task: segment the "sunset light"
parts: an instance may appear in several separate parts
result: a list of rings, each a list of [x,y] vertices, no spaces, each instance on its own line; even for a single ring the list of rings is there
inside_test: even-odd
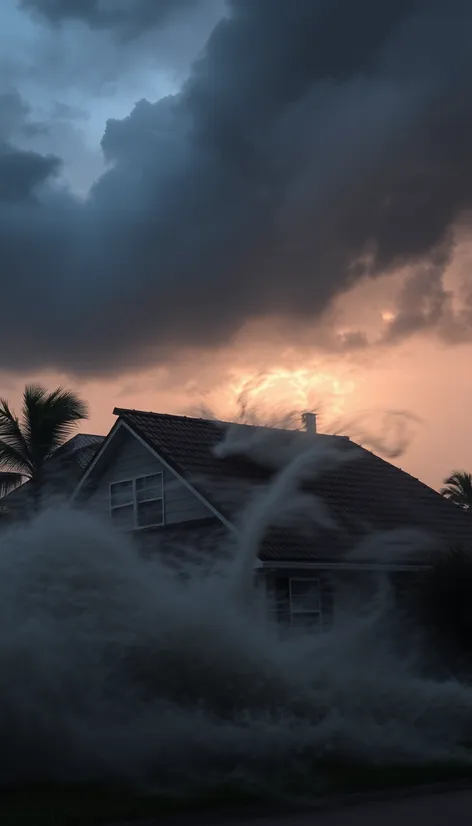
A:
[[[395,314],[388,310],[386,310],[381,312],[381,316],[383,321],[387,323],[388,323],[392,322],[395,318]]]
[[[255,409],[261,417],[277,414],[281,416],[309,411],[319,411],[324,417],[329,418],[342,415],[346,409],[346,400],[355,388],[355,381],[345,378],[340,374],[314,367],[294,369],[274,366],[264,373],[255,376],[246,374],[241,375],[230,385],[235,402],[243,397],[249,407]]]

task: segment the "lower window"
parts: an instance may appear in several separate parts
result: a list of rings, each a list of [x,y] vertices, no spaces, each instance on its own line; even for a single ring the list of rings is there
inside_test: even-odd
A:
[[[319,626],[322,622],[322,611],[321,590],[320,579],[290,578],[289,583],[290,615],[290,622],[292,627],[299,628],[311,628]]]

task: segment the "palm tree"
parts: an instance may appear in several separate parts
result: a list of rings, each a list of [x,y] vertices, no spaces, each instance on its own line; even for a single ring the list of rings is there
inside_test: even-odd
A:
[[[452,472],[450,476],[443,481],[444,486],[440,493],[454,503],[467,510],[472,510],[472,474],[462,470],[457,470]]]
[[[75,392],[60,387],[50,392],[40,385],[27,385],[24,390],[21,421],[14,413],[5,399],[0,398],[0,466],[4,470],[0,475],[0,494],[3,495],[18,486],[27,477],[33,484],[33,493],[37,509],[40,503],[44,467],[45,463],[53,454],[70,436],[79,421],[88,417],[88,407]]]

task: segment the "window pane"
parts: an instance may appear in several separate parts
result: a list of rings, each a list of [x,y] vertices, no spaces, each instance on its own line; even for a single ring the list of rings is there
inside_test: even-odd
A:
[[[163,503],[162,499],[151,501],[138,503],[137,510],[137,521],[139,527],[143,527],[155,525],[159,525],[163,523]]]
[[[122,529],[133,528],[134,526],[134,509],[132,504],[124,506],[112,508],[111,513],[112,521],[115,526]]]
[[[140,502],[153,499],[158,499],[162,497],[163,489],[163,477],[162,473],[159,473],[136,479],[136,489],[137,501]]]
[[[316,612],[320,610],[321,605],[320,592],[320,585],[319,580],[310,580],[291,580],[290,584],[291,604],[292,610],[301,611],[312,611]]]
[[[145,488],[136,491],[136,496],[137,502],[142,502],[151,500],[162,499],[162,491],[161,487],[155,487],[153,488]]]
[[[132,481],[127,481],[123,482],[113,483],[111,486],[111,507],[127,504],[132,504],[133,496],[133,488]]]
[[[162,473],[158,473],[136,479],[136,486],[137,490],[140,490],[148,488],[162,487]]]

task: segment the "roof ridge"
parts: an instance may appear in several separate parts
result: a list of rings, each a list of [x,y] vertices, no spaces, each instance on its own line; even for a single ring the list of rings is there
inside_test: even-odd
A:
[[[294,429],[262,424],[255,424],[244,422],[229,421],[222,419],[191,416],[184,414],[162,413],[154,411],[148,411],[131,408],[124,408],[114,407],[113,414],[117,416],[136,415],[155,417],[161,419],[168,419],[183,420],[191,422],[200,422],[208,424],[255,428],[275,431],[280,432],[305,433],[306,431],[302,429]],[[318,436],[328,436],[341,438],[345,440],[349,440],[349,437],[336,434],[317,433]]]
[[[155,411],[145,410],[130,408],[123,408],[115,407],[113,410],[113,414],[119,416],[129,414],[136,414],[140,415],[171,419],[183,419],[193,421],[207,422],[217,424],[239,424],[236,422],[225,421],[218,419],[206,418],[195,416],[189,416],[185,414],[164,413]]]
[[[268,425],[246,423],[214,418],[207,418],[196,416],[191,416],[184,414],[163,413],[154,411],[148,411],[137,409],[114,407],[113,414],[119,416],[129,414],[133,414],[170,419],[177,419],[195,422],[201,422],[213,424],[230,425],[236,426],[288,431],[288,428],[279,428]],[[292,432],[301,432],[295,430]]]

